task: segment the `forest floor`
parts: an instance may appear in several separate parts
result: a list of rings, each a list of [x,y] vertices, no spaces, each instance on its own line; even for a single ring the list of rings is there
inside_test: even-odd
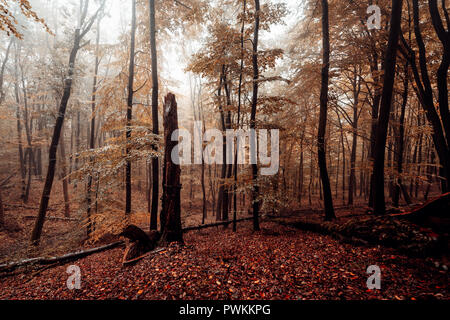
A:
[[[293,227],[300,217],[317,223],[323,219],[321,210],[291,208],[293,212],[285,212],[285,218],[264,220],[261,232],[253,233],[250,222],[238,224],[238,232],[234,234],[230,228],[218,227],[185,233],[185,246],[175,245],[145,258],[133,266],[124,267],[122,263],[123,247],[95,254],[67,264],[37,269],[33,267],[0,277],[0,299],[362,299],[450,299],[449,276],[442,263],[437,268],[435,259],[408,255],[397,250],[373,244],[358,246],[340,241],[334,237],[302,230]],[[8,230],[0,230],[0,263],[38,256],[55,256],[116,241],[118,237],[106,238],[96,243],[83,243],[84,234],[79,222],[53,220],[46,222],[41,247],[46,249],[34,251],[29,249],[29,237],[39,203],[40,188],[33,188],[27,205],[23,204],[17,196],[17,190],[13,189],[4,194]],[[201,225],[201,202],[183,205],[183,226]],[[337,208],[338,222],[342,223],[352,219],[365,219],[368,215],[364,207],[348,208]],[[145,196],[137,192],[133,222],[141,227],[147,225],[146,203]],[[69,276],[66,272],[68,265],[80,266],[82,290],[68,290],[66,283]],[[369,276],[366,271],[371,264],[381,267],[381,290],[369,291],[366,282]],[[58,183],[51,201],[49,216],[63,218],[64,205]],[[77,217],[76,206],[72,204],[72,217]],[[212,215],[206,223],[215,222]]]
[[[331,237],[300,230],[272,222],[263,222],[261,232],[255,233],[251,230],[251,223],[240,223],[237,234],[222,227],[190,232],[185,234],[185,246],[175,245],[142,260],[133,266],[123,267],[121,261],[124,249],[119,248],[87,257],[78,261],[44,270],[39,273],[24,273],[1,279],[0,299],[218,299],[362,299],[405,299],[409,300],[432,299],[450,299],[450,291],[448,273],[435,267],[427,260],[418,257],[414,258],[401,254],[396,250],[378,246],[355,246],[337,241]],[[70,291],[65,284],[69,276],[66,272],[68,265],[78,265],[81,271],[81,290]],[[381,269],[381,290],[368,291],[366,283],[369,276],[366,272],[369,265],[378,265]]]

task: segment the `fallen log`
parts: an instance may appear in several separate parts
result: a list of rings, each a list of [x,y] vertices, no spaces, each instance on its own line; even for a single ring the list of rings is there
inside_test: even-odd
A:
[[[406,213],[393,214],[390,216],[397,218],[406,220],[419,225],[429,227],[435,231],[440,232],[449,233],[450,229],[450,193],[446,193],[429,201],[417,208],[411,211]]]
[[[282,214],[281,214],[276,217],[289,217],[293,216],[310,215],[313,213],[316,214],[323,214],[324,210],[323,208],[318,208],[307,207],[299,209],[287,210],[283,211]],[[346,210],[364,209],[368,206],[361,204],[352,206],[344,205],[346,206],[337,206],[333,209],[337,210],[335,211]],[[344,216],[339,216],[342,217],[346,217]]]
[[[49,216],[51,217],[46,217],[46,220],[63,221],[78,222],[82,220],[75,218],[58,217],[55,217]],[[38,218],[34,216],[25,216],[24,219],[31,220],[35,220]]]
[[[207,224],[198,226],[188,227],[183,228],[182,231],[185,232],[200,230],[210,228],[223,226],[227,226],[233,223],[233,222],[231,219],[230,221],[220,222],[211,224]],[[248,218],[244,218],[236,220],[237,223],[248,221],[255,219],[252,217]],[[260,216],[263,217],[265,216]]]
[[[0,265],[0,272],[10,272],[16,269],[16,268],[31,265],[44,265],[59,264],[77,260],[88,256],[93,254],[98,253],[118,247],[124,244],[123,240],[114,243],[99,247],[85,250],[81,250],[76,252],[57,257],[41,257],[29,259],[22,260],[17,262],[9,263],[4,264]]]
[[[5,205],[5,211],[9,211],[12,209],[22,209],[33,210],[37,210],[40,208],[38,207],[29,206],[22,204],[6,204],[5,202],[4,207]],[[48,211],[57,211],[53,208],[49,208]]]
[[[64,262],[73,261],[86,257],[93,254],[113,249],[126,243],[123,241],[119,241],[111,244],[91,249],[79,251],[58,257],[52,257],[50,258],[42,257],[26,259],[16,262],[8,263],[0,265],[0,273],[10,272],[20,267],[31,265],[48,265],[56,263],[59,264]],[[183,232],[186,232],[228,225],[232,223],[232,221],[227,221],[218,223],[202,225],[200,226],[183,228]],[[147,237],[151,240],[158,237],[157,233],[148,232],[149,234],[145,233]],[[125,232],[125,229],[122,235],[132,241],[133,236],[129,236],[134,232]],[[249,218],[238,219],[237,222],[243,222],[253,220],[253,217]],[[149,254],[162,251],[164,247],[155,251],[146,252]],[[145,257],[145,253],[142,257],[138,256],[133,259],[138,259],[138,261]],[[131,258],[130,263],[134,263],[133,262]],[[141,236],[137,236],[138,239]]]
[[[8,184],[12,177],[16,175],[17,171],[15,172],[14,172],[9,176],[1,181],[0,182],[0,188],[2,188],[6,186]]]
[[[320,222],[306,219],[299,217],[274,219],[273,221],[282,225],[302,230],[316,233],[332,237],[340,241],[357,245],[382,245],[390,248],[394,248],[402,252],[416,256],[432,256],[441,254],[447,252],[447,247],[444,237],[438,237],[430,236],[426,230],[408,221],[398,219],[388,216],[375,216],[363,219],[355,218],[344,223],[334,222]]]
[[[44,258],[40,263],[40,264],[45,265],[55,263],[59,263],[72,261],[80,259],[96,253],[98,253],[118,247],[123,244],[123,241],[118,241],[111,244],[105,245],[100,247],[84,250],[79,251],[74,253],[70,253],[59,257]]]

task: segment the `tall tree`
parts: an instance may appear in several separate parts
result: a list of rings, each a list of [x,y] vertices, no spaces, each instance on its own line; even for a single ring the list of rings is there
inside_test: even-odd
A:
[[[19,90],[18,75],[19,62],[18,61],[19,57],[20,45],[16,45],[15,56],[14,79],[15,77],[14,86],[14,93],[16,105],[17,132],[18,137],[18,143],[19,161],[21,177],[21,191],[22,189],[21,198],[23,200],[25,200],[25,195],[26,189],[25,183],[26,173],[25,162],[25,158],[23,150],[22,137],[22,127],[21,110]]]
[[[402,175],[403,173],[403,160],[404,156],[405,134],[405,127],[406,107],[408,102],[409,82],[409,63],[406,61],[405,66],[403,84],[404,85],[402,97],[402,101],[399,120],[398,129],[394,130],[396,133],[395,149],[395,153],[394,157],[396,161],[396,167],[398,176],[397,181],[394,186],[393,201],[394,208],[399,206],[400,192],[402,192],[405,200],[408,205],[412,203],[403,183]]]
[[[67,174],[66,155],[65,147],[64,134],[64,127],[63,127],[59,144],[60,146],[59,150],[60,152],[60,157],[59,161],[60,165],[60,178],[62,181],[63,188],[64,208],[64,213],[65,217],[69,218],[70,216],[70,203],[69,190]]]
[[[226,140],[226,133],[228,129],[231,129],[231,112],[225,110],[222,98],[222,85],[225,92],[226,104],[229,107],[231,103],[229,87],[227,76],[228,68],[224,63],[220,76],[218,97],[219,103],[219,107],[222,130],[223,135],[222,139],[223,149],[223,161],[221,173],[221,184],[219,190],[219,194],[217,210],[217,220],[229,221],[229,217],[228,213],[229,207],[229,189],[227,185],[226,179],[229,178],[231,173],[230,166],[227,162],[228,156],[228,150]]]
[[[1,64],[0,71],[0,105],[3,103],[5,96],[3,88],[4,79],[4,75],[7,63],[8,63],[10,53],[14,40],[14,38],[11,38],[11,39],[6,50],[5,56]]]
[[[12,37],[6,51],[5,56],[2,62],[0,72],[0,104],[1,106],[4,100],[5,96],[3,89],[4,75],[4,74],[9,57],[10,52],[13,42],[14,37],[13,39]],[[0,190],[0,226],[1,228],[4,224],[4,211],[1,192],[1,188]],[[18,124],[20,127],[20,121],[18,120],[19,124]],[[22,163],[21,166],[23,165]]]
[[[443,176],[446,181],[442,180],[442,189],[444,193],[450,190],[450,116],[449,107],[448,84],[448,72],[450,64],[450,20],[448,11],[446,7],[446,0],[441,0],[442,8],[447,26],[445,29],[438,7],[436,0],[429,0],[429,9],[435,31],[443,47],[443,54],[441,62],[437,72],[438,104],[443,126],[443,130],[445,134],[445,138],[447,145],[447,149],[440,151],[441,154],[440,159],[442,167],[441,171]],[[414,4],[418,13],[418,6]],[[443,147],[439,147],[440,149],[444,149]],[[416,28],[418,31],[419,27]]]
[[[128,144],[131,138],[132,131],[131,128],[133,106],[134,88],[135,59],[135,50],[136,30],[137,26],[136,21],[136,0],[132,0],[132,10],[131,31],[130,54],[129,66],[128,85],[127,113],[126,124],[126,144],[127,142],[126,151],[127,160],[126,167],[126,207],[125,212],[127,216],[131,213],[132,201],[131,161],[128,157],[130,153],[130,148]]]
[[[94,74],[93,81],[92,89],[91,116],[91,120],[89,144],[90,149],[93,150],[95,147],[96,118],[97,98],[98,75],[100,62],[100,54],[99,50],[100,44],[100,29],[101,15],[97,20],[97,30],[95,50]],[[92,231],[91,218],[92,194],[92,190],[93,178],[90,174],[88,178],[87,189],[87,215],[88,221],[87,230],[87,234],[88,238]]]
[[[388,44],[385,57],[384,76],[384,83],[377,127],[375,147],[375,159],[373,171],[374,183],[374,210],[376,214],[385,214],[386,209],[384,187],[385,182],[384,175],[384,168],[387,134],[391,109],[395,76],[398,44],[401,28],[402,6],[403,0],[392,0],[392,10],[390,22],[390,30]]]
[[[331,188],[327,167],[326,156],[325,139],[327,122],[328,106],[329,79],[330,59],[330,46],[328,0],[322,0],[322,9],[323,55],[322,78],[322,82],[320,100],[320,114],[318,136],[318,156],[320,172],[322,182],[325,210],[325,219],[328,221],[332,220],[336,218],[334,210]]]
[[[251,111],[250,125],[250,129],[256,130],[256,116],[258,103],[259,75],[258,52],[258,47],[260,24],[260,0],[255,0],[255,21],[254,28],[253,51],[253,56],[252,60],[253,66],[253,91]],[[259,196],[258,173],[258,166],[255,161],[252,165],[252,176],[253,188],[252,192],[253,210],[253,227],[255,231],[260,231],[259,216],[260,203]],[[252,142],[256,144],[256,140]]]
[[[23,104],[24,108],[23,112],[24,116],[24,124],[27,141],[27,147],[25,153],[25,165],[28,156],[28,175],[26,187],[24,197],[24,203],[28,203],[31,186],[32,168],[34,154],[33,152],[32,121],[32,117],[30,116],[28,98],[28,94],[27,85],[25,81],[24,71],[24,67],[20,63],[20,58],[19,60],[19,64],[21,71],[21,77],[23,100]]]
[[[240,66],[239,73],[238,96],[237,124],[237,128],[240,129],[241,123],[242,96],[242,91],[244,68],[244,60],[245,56],[244,45],[246,13],[247,1],[245,0],[243,2],[243,9],[241,26],[240,39]],[[237,230],[237,197],[238,175],[238,158],[239,146],[239,138],[238,140],[235,153],[234,178],[234,198],[233,205],[234,203],[233,212],[233,231],[236,232]]]
[[[159,123],[158,100],[159,93],[158,70],[158,62],[156,42],[156,35],[155,0],[149,0],[150,16],[150,35],[151,57],[152,66],[151,70],[152,74],[152,112],[153,130],[153,134],[159,135]],[[151,230],[157,230],[157,222],[159,199],[159,175],[160,173],[159,158],[152,158],[152,193],[151,216],[151,221],[150,226]]]
[[[33,245],[38,245],[40,240],[41,235],[44,224],[49,202],[55,174],[57,151],[62,129],[64,122],[66,110],[71,94],[77,54],[84,44],[82,44],[82,40],[90,30],[98,15],[105,5],[106,0],[103,0],[96,12],[90,19],[87,19],[89,4],[89,0],[80,0],[80,16],[79,23],[74,35],[73,46],[69,58],[68,73],[64,83],[64,88],[63,95],[61,99],[58,111],[57,118],[49,150],[49,160],[46,178],[40,204],[38,215],[31,236],[31,241]]]
[[[373,49],[370,59],[370,67],[372,76],[374,80],[374,96],[372,101],[371,112],[371,119],[370,142],[370,153],[369,157],[372,163],[374,162],[375,156],[375,146],[377,126],[381,96],[381,78],[379,70],[379,57],[376,49]],[[373,208],[374,196],[374,181],[373,170],[370,176],[369,195],[369,207]]]
[[[402,35],[402,42],[407,52],[405,54],[410,62],[417,88],[416,92],[427,118],[433,129],[432,138],[441,166],[440,172],[442,177],[446,179],[441,181],[442,189],[445,193],[449,188],[450,174],[450,147],[448,135],[450,127],[448,119],[448,99],[447,78],[449,58],[449,31],[445,31],[437,6],[436,1],[429,1],[430,12],[435,29],[444,47],[444,52],[442,61],[437,73],[438,80],[439,102],[439,107],[440,115],[434,101],[434,95],[431,80],[428,69],[427,61],[426,46],[422,34],[420,20],[420,9],[418,0],[413,0],[413,15],[414,31],[419,53],[418,66],[416,60],[416,53]],[[450,31],[450,20],[443,0],[443,9],[446,19],[448,28]]]
[[[448,85],[448,72],[450,64],[450,20],[448,11],[446,7],[445,0],[441,0],[442,8],[446,22],[447,27],[445,29],[437,4],[437,0],[429,0],[429,9],[435,31],[443,47],[443,57],[437,73],[437,77],[439,108],[446,136],[448,149],[450,150],[450,115],[449,108]],[[450,189],[450,167],[447,167],[446,178],[447,176],[447,189]]]

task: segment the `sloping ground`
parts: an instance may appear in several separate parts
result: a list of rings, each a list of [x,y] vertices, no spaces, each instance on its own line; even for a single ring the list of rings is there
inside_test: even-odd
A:
[[[292,211],[283,216],[273,217],[274,221],[289,226],[308,231],[312,231],[332,236],[341,240],[355,244],[374,245],[381,245],[397,249],[407,254],[419,256],[440,256],[444,259],[448,259],[450,244],[450,193],[439,196],[415,208],[413,206],[392,210],[399,213],[382,216],[375,215],[367,208],[337,209],[337,220],[330,222],[323,222],[323,211]]]
[[[318,232],[327,235],[331,235],[336,238],[353,244],[374,245],[382,245],[386,247],[394,248],[411,255],[420,256],[441,256],[448,252],[448,235],[434,233],[431,229],[421,227],[407,221],[388,216],[379,217],[375,216],[367,217],[356,217],[348,219],[344,222],[338,220],[335,222],[325,222],[307,217],[294,217],[275,218],[275,220],[284,225],[291,226],[302,230]]]
[[[60,266],[34,274],[29,273],[0,279],[0,299],[430,299],[450,299],[448,273],[433,266],[426,260],[404,256],[394,250],[380,247],[357,247],[339,242],[331,237],[303,231],[273,223],[263,223],[263,232],[254,234],[249,223],[241,224],[238,234],[233,234],[230,229],[222,232],[222,228],[191,232],[185,235],[186,246],[173,246],[130,267],[121,267],[123,248],[93,255],[73,263],[80,267],[82,275],[82,290],[69,291],[65,283],[69,276],[66,272],[68,265]],[[369,265],[378,265],[382,271],[382,289],[377,291],[367,291],[366,283],[368,276],[365,271]]]

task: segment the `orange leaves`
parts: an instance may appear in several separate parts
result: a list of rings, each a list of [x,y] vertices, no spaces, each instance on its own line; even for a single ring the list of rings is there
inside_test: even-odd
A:
[[[5,31],[9,37],[11,35],[20,39],[24,38],[17,26],[18,22],[17,20],[9,9],[9,3],[5,0],[0,0],[0,30]],[[43,19],[38,17],[38,15],[33,11],[31,6],[28,0],[11,0],[18,4],[20,8],[22,14],[27,18],[32,19],[36,22],[41,24],[48,33],[53,34],[50,30]]]

